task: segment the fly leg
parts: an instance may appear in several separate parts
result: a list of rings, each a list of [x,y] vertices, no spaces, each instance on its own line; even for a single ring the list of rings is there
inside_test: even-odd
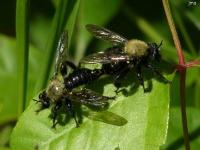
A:
[[[145,66],[152,71],[158,76],[166,83],[170,83],[172,82],[168,80],[156,69],[158,68],[156,68],[150,64],[146,64]]]
[[[64,61],[65,65],[70,67],[74,70],[77,69],[76,65],[73,63],[69,61],[65,61],[65,63]]]
[[[140,86],[141,84],[145,93],[146,91],[144,84],[144,80],[142,75],[141,68],[139,65],[136,70],[136,74],[140,84]]]
[[[55,128],[57,123],[59,122],[56,122],[57,117],[59,109],[60,109],[62,105],[62,101],[58,101],[52,109],[51,111],[52,113],[53,124],[52,128]]]
[[[117,89],[115,91],[117,95],[121,90],[123,90],[122,88],[120,91],[121,83],[121,79],[123,79],[127,74],[130,70],[130,69],[128,66],[124,68],[118,72],[116,74],[114,77],[114,84]]]
[[[115,93],[118,94],[121,90],[120,91],[121,84],[120,80],[122,75],[118,74],[120,75],[115,76],[114,79],[114,85],[116,88]]]
[[[65,105],[71,117],[73,117],[74,120],[76,124],[76,127],[79,127],[79,124],[76,118],[76,117],[73,107],[71,100],[67,99],[65,99]]]
[[[41,103],[41,107],[37,110],[36,109],[36,113],[38,113],[43,110],[47,108],[49,108],[50,104],[50,101],[48,100],[38,100],[34,99],[33,100],[37,102],[35,103]]]

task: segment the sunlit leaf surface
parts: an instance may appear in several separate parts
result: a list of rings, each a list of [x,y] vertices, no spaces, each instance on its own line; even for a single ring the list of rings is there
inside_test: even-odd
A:
[[[79,128],[75,128],[75,122],[72,120],[64,125],[58,125],[56,130],[51,128],[53,122],[48,117],[50,113],[50,110],[43,111],[38,115],[34,112],[39,108],[33,101],[23,114],[13,132],[11,142],[12,149],[32,149],[37,148],[42,149],[46,149],[73,150],[79,149],[90,150],[99,150],[106,149],[110,150],[117,148],[128,150],[139,149],[159,149],[160,145],[164,144],[166,137],[168,124],[169,104],[169,85],[152,79],[152,89],[150,92],[144,93],[142,88],[138,87],[130,91],[128,96],[126,97],[120,93],[115,101],[112,102],[108,111],[112,112],[126,119],[129,122],[122,126],[117,126],[97,121],[91,120],[84,116],[83,117],[83,122]],[[114,89],[112,84],[107,84],[104,89],[104,94],[108,95],[113,93]]]

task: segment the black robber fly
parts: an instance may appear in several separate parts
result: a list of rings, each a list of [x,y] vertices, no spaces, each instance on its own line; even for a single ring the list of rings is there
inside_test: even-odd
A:
[[[102,72],[104,72],[104,74],[108,74],[112,76],[114,80],[114,83],[117,88],[117,92],[121,85],[120,80],[126,76],[128,72],[134,68],[136,71],[136,75],[140,83],[143,87],[144,91],[145,91],[143,76],[141,71],[141,67],[143,66],[149,69],[159,76],[163,81],[168,83],[169,82],[152,64],[153,61],[160,61],[161,57],[160,52],[160,46],[162,45],[162,41],[158,46],[156,43],[147,43],[143,41],[137,39],[133,39],[129,40],[122,36],[116,33],[105,28],[90,24],[88,24],[87,26],[86,24],[86,29],[93,35],[97,38],[103,40],[110,42],[113,46],[109,48],[102,52],[92,54],[83,58],[80,63],[86,64],[90,63],[93,64],[98,63],[102,64]]]
[[[83,88],[79,90],[76,90],[76,87],[86,84],[96,79],[103,74],[102,69],[96,69],[92,70],[84,68],[80,68],[76,67],[73,63],[67,60],[67,51],[68,43],[67,45],[68,40],[67,33],[65,32],[64,31],[59,40],[57,48],[57,53],[56,60],[55,71],[47,87],[44,91],[39,94],[39,100],[34,100],[41,103],[41,107],[38,111],[38,112],[43,109],[48,108],[51,106],[53,108],[51,109],[53,122],[53,126],[54,128],[57,123],[57,118],[59,110],[63,107],[68,110],[69,114],[73,117],[76,123],[76,126],[80,126],[76,118],[76,115],[74,111],[74,106],[73,108],[74,103],[78,103],[91,106],[105,108],[108,104],[109,99],[114,99],[114,97],[110,97],[104,96],[100,94],[89,89]],[[68,73],[68,66],[73,69],[72,73]],[[115,118],[117,117],[113,115]],[[111,118],[112,120],[112,116],[110,116]]]

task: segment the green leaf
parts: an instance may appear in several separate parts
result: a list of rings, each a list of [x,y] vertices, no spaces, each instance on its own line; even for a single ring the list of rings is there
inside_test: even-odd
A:
[[[0,88],[1,93],[0,98],[0,146],[2,146],[5,142],[7,146],[9,142],[10,141],[8,141],[11,133],[10,129],[14,127],[13,122],[17,122],[16,121],[18,117],[18,107],[19,101],[17,101],[17,90],[18,86],[16,73],[17,71],[17,57],[18,59],[20,54],[17,50],[16,44],[16,40],[12,38],[0,34],[0,47],[1,51],[0,60],[0,77],[1,81]],[[41,52],[31,47],[30,50],[30,55],[29,64],[30,69],[29,70],[29,74],[28,81],[30,86],[27,89],[27,96],[30,98],[28,99],[32,98],[34,85],[38,77],[39,68],[37,67],[40,62],[42,58]],[[0,149],[9,149],[6,147],[0,147]],[[10,125],[11,123],[12,127]]]
[[[79,14],[78,19],[78,27],[76,31],[77,32],[76,37],[77,37],[76,44],[76,52],[75,59],[77,63],[82,57],[83,57],[86,50],[86,47],[90,41],[92,37],[86,29],[85,26],[87,24],[93,24],[100,25],[100,26],[104,25],[116,14],[120,7],[120,0],[108,0],[110,1],[104,0],[82,0],[80,4]]]
[[[116,100],[112,102],[108,110],[108,111],[121,116],[129,122],[123,126],[117,126],[91,120],[85,117],[83,118],[83,122],[79,128],[75,128],[75,124],[73,119],[63,126],[58,125],[56,130],[51,128],[53,122],[48,117],[50,113],[50,109],[42,111],[39,115],[36,115],[35,110],[37,110],[39,106],[32,102],[20,118],[12,134],[11,141],[11,147],[16,150],[19,149],[25,149],[27,150],[36,148],[43,149],[58,149],[62,150],[66,149],[70,150],[81,149],[87,150],[88,149],[97,150],[118,148],[127,150],[138,149],[159,149],[160,145],[164,144],[166,137],[168,124],[169,104],[169,85],[152,79],[152,89],[150,92],[144,93],[141,86],[137,87],[133,90],[129,91],[129,96],[127,97],[122,94],[118,95]],[[112,84],[109,84],[104,87],[104,95],[113,95],[115,89]],[[106,85],[105,81],[96,81],[104,85]]]
[[[17,0],[16,7],[16,33],[17,47],[18,53],[21,55],[17,55],[18,57],[18,61],[17,63],[18,69],[17,73],[18,77],[18,98],[19,104],[18,113],[20,114],[25,108],[25,107],[27,92],[26,93],[27,87],[28,69],[28,65],[29,47],[29,43],[28,45],[29,39],[29,25],[28,21],[29,17],[29,0]]]
[[[39,14],[34,17],[34,20],[31,20],[30,27],[30,40],[31,42],[34,46],[35,47],[41,51],[43,51],[44,54],[45,52],[45,46],[47,45],[45,45],[47,42],[48,36],[47,32],[48,33],[50,32],[50,28],[46,28],[51,24],[51,20],[50,18],[46,18],[46,17],[40,14]]]
[[[186,17],[194,24],[199,31],[200,31],[200,24],[199,15],[200,11],[198,7],[200,6],[196,6],[193,10],[194,11],[189,10],[185,12]]]
[[[170,149],[168,150],[175,149],[183,150],[185,149],[184,144],[184,142],[182,130],[182,125],[180,108],[176,107],[170,109],[170,114],[169,127],[168,131],[167,140],[166,144],[161,148],[164,149]],[[200,126],[200,120],[198,119],[200,115],[200,110],[195,108],[188,107],[187,110],[187,115],[189,131],[189,134],[191,142],[190,143],[191,149],[196,150],[194,149],[199,149],[200,144],[199,140]]]
[[[1,81],[0,88],[1,93],[0,98],[0,125],[13,120],[17,118],[18,114],[18,106],[19,102],[17,100],[17,88],[18,88],[16,72],[17,72],[16,63],[17,65],[17,59],[18,55],[20,55],[16,49],[16,43],[14,39],[6,37],[7,36],[0,35],[0,47],[1,51],[0,60],[0,77]]]
[[[200,82],[199,79],[196,83],[194,90],[194,102],[196,107],[199,108],[200,108],[200,103],[199,99],[200,95],[199,88],[200,90]]]
[[[199,68],[197,67],[193,68],[189,68],[187,71],[187,75],[188,77],[186,79],[186,85],[187,87],[192,85],[192,84],[196,83],[198,79],[197,80],[199,73]]]
[[[16,71],[17,73],[17,59],[18,55],[20,55],[16,49],[16,42],[14,39],[7,37],[4,35],[0,34],[0,47],[1,51],[0,60],[0,77],[1,81],[0,88],[1,93],[0,98],[0,149],[3,150],[8,150],[8,145],[11,133],[11,131],[14,125],[12,123],[16,121],[18,116],[18,106],[19,102],[17,100],[17,92],[18,87],[17,80]]]
[[[10,148],[4,147],[0,147],[0,150],[10,150]]]
[[[1,51],[0,60],[0,77],[1,79],[0,90],[2,93],[0,97],[0,124],[11,121],[17,119],[18,115],[18,109],[19,101],[17,101],[17,90],[18,86],[16,73],[17,71],[16,65],[17,63],[17,58],[19,58],[21,54],[22,53],[18,53],[16,45],[16,40],[12,38],[7,37],[4,35],[0,35],[0,47]],[[32,47],[30,47],[29,71],[28,72],[29,76],[28,77],[28,83],[29,85],[27,89],[27,96],[30,100],[33,96],[33,94],[35,95],[34,91],[34,87],[38,78],[38,73],[40,70],[39,65],[43,55],[42,51],[40,51]]]

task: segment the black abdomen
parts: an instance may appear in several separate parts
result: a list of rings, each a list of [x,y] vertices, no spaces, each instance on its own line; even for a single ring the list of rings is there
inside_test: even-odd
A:
[[[78,69],[71,73],[68,77],[64,78],[64,82],[66,90],[67,89],[72,89],[76,87],[81,85],[86,84],[100,77],[103,73],[101,69],[96,69],[92,70],[88,69]]]

